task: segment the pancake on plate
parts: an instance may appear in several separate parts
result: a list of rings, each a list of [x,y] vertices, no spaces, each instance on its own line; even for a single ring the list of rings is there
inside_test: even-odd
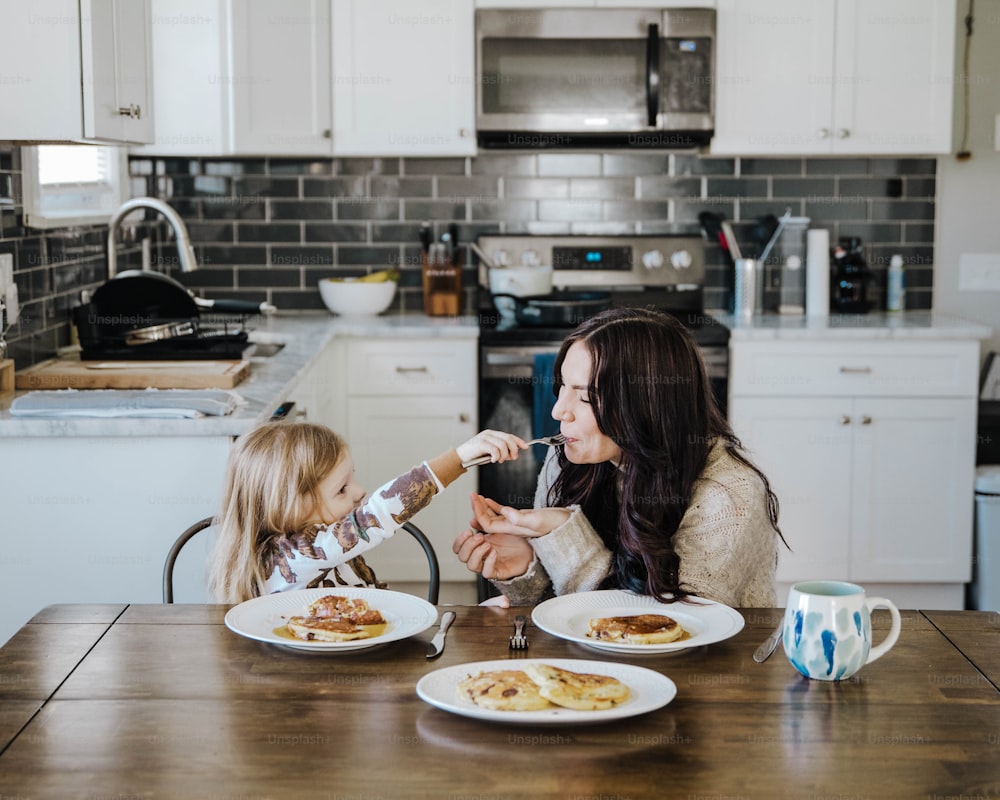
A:
[[[307,616],[294,616],[289,618],[286,626],[289,632],[296,638],[308,641],[341,642],[369,638],[370,632],[348,620],[329,617]]]
[[[538,685],[541,696],[557,705],[578,710],[602,710],[611,708],[627,700],[630,695],[630,688],[617,679],[609,676],[574,672],[543,663],[525,664],[525,671],[534,683]]]
[[[657,614],[637,614],[639,615],[596,618],[590,620],[587,637],[604,641],[628,644],[661,644],[676,641],[684,635],[685,631],[677,621],[668,616]]]
[[[457,688],[459,695],[468,699],[477,705],[490,710],[511,711],[527,711],[542,710],[550,707],[550,703],[539,692],[539,688],[523,670],[496,670],[479,673],[466,678],[458,683]]]
[[[306,616],[320,618],[341,619],[359,625],[369,625],[384,624],[386,621],[378,609],[371,609],[366,600],[359,598],[350,599],[346,597],[334,595],[328,595],[320,598],[309,605],[306,610]]]

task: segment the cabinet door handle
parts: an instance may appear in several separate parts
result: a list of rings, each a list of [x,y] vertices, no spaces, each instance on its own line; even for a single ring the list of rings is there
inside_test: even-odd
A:
[[[818,135],[820,139],[826,139],[830,137],[830,130],[827,128],[822,128],[818,130]]]
[[[135,104],[131,104],[126,107],[120,107],[117,109],[117,113],[122,116],[127,116],[133,119],[141,119],[141,107]]]
[[[861,419],[861,425],[871,425],[873,420],[871,416],[867,415],[863,415]]]
[[[459,413],[459,421],[462,423],[467,423],[471,421],[471,415],[464,413]]]
[[[847,128],[838,129],[837,134],[838,138],[842,139],[846,139],[850,136],[850,132]]]
[[[412,367],[396,366],[396,372],[401,374],[418,373],[428,373],[429,371],[426,366]]]
[[[873,371],[871,367],[853,367],[841,366],[839,371],[843,374],[869,374]]]
[[[851,417],[847,415],[841,415],[840,419],[839,421],[841,425],[849,425],[851,422]]]

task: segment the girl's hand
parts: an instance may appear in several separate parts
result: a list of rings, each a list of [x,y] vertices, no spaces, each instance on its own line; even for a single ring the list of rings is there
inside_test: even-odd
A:
[[[546,535],[567,521],[572,512],[565,508],[549,508],[520,510],[501,505],[494,500],[474,493],[471,497],[476,527],[485,532],[492,534],[507,534],[529,538]]]
[[[517,459],[520,451],[528,448],[527,443],[516,435],[504,432],[486,429],[471,439],[459,445],[456,450],[462,462],[467,462],[482,456],[490,456],[492,463],[501,463],[505,461]]]
[[[453,551],[471,572],[482,574],[484,578],[495,580],[506,580],[523,575],[528,569],[534,559],[534,552],[527,540],[523,537],[501,534],[484,535],[481,531],[467,530],[458,535],[453,544]]]

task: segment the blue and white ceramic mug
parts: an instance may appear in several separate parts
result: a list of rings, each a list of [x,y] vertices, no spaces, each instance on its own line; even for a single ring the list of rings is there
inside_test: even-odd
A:
[[[790,662],[802,675],[813,679],[835,681],[849,678],[863,666],[876,660],[890,650],[897,641],[901,626],[899,611],[890,600],[879,597],[867,598],[863,588],[853,583],[838,581],[809,581],[794,584],[789,591],[783,626],[783,647]],[[887,608],[892,618],[890,631],[881,643],[873,648],[870,613],[876,608]]]

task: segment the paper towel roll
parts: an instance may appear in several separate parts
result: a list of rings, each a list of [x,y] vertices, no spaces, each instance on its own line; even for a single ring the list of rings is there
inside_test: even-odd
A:
[[[810,229],[807,234],[806,289],[806,315],[816,317],[829,316],[830,302],[829,294],[830,286],[829,233],[828,229]]]

